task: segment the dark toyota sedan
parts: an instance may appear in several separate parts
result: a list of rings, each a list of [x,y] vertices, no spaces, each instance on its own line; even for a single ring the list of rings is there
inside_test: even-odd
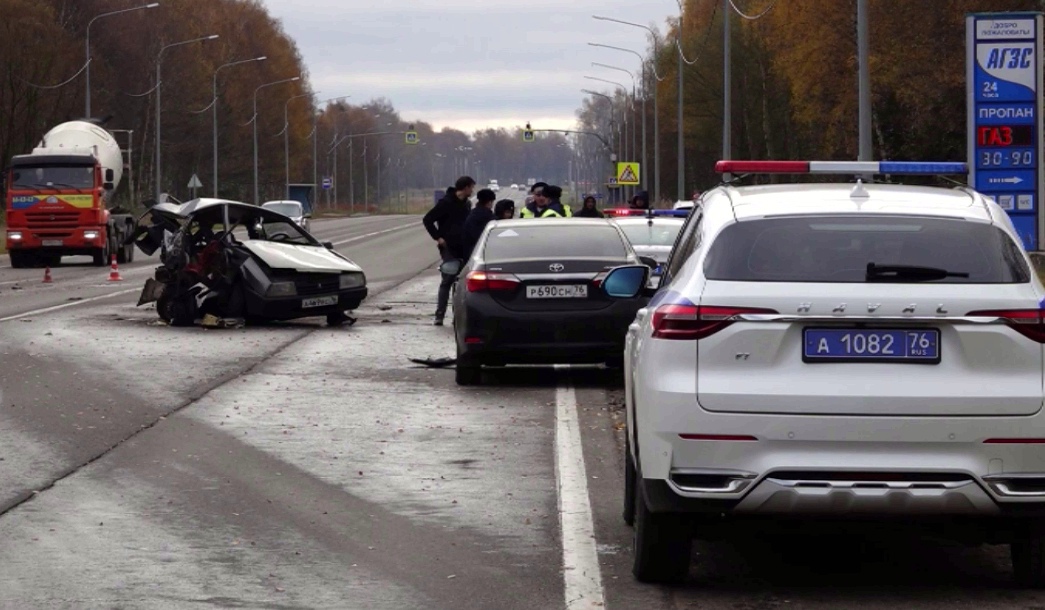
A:
[[[454,295],[454,324],[457,347],[457,384],[473,385],[481,382],[481,367],[513,364],[620,363],[627,327],[645,302],[642,298],[614,301],[599,289],[608,271],[618,266],[653,261],[640,261],[619,227],[607,220],[597,219],[544,219],[492,221],[460,275]]]

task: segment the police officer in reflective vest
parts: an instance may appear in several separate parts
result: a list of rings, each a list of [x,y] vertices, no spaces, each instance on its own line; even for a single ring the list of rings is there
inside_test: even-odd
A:
[[[521,218],[572,217],[572,209],[558,201],[562,194],[562,189],[554,185],[535,185],[533,203],[526,205],[521,212]]]

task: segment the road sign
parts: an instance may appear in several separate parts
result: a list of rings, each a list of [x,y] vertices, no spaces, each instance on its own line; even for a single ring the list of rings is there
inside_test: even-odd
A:
[[[409,145],[415,145],[419,143],[419,137],[417,131],[407,131],[405,134],[405,143]]]
[[[194,173],[191,178],[188,184],[188,189],[198,189],[204,187],[198,176]]]
[[[640,184],[640,168],[639,163],[633,162],[622,162],[617,164],[617,171],[616,182],[621,185],[636,186]]]
[[[618,188],[621,186],[618,182],[618,180],[616,176],[614,176],[609,178],[606,185],[610,188]]]
[[[332,188],[333,184],[332,178],[328,177],[324,177],[322,180],[322,187],[324,190],[328,190]]]
[[[523,131],[523,141],[527,143],[531,143],[535,142],[535,131],[528,129]]]
[[[995,201],[1007,211],[1027,250],[1042,250],[1045,233],[1045,218],[1040,205],[1040,198],[1045,191],[1045,170],[1039,156],[1045,141],[1039,115],[1043,98],[1043,86],[1041,70],[1043,17],[1041,13],[977,13],[968,16],[966,22],[967,52],[967,79],[969,184]]]

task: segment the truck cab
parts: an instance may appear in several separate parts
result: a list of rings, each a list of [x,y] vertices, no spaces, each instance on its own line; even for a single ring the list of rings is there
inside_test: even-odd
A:
[[[133,246],[124,246],[123,241],[134,225],[130,215],[112,213],[108,203],[122,175],[122,154],[108,133],[89,122],[72,122],[53,129],[32,153],[13,157],[7,170],[6,243],[13,267],[18,268],[40,264],[57,265],[63,256],[89,255],[97,266],[106,265],[113,254],[120,262],[130,262],[133,257]]]

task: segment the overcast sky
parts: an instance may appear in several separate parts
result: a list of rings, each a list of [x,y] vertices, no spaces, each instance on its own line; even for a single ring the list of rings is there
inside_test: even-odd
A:
[[[438,129],[446,125],[469,132],[486,127],[516,127],[530,120],[535,128],[565,128],[574,124],[584,87],[609,93],[613,86],[583,79],[588,74],[632,86],[628,74],[590,66],[593,61],[619,66],[638,74],[639,59],[626,53],[587,46],[590,41],[646,52],[647,37],[641,29],[591,19],[594,14],[660,27],[678,10],[675,0],[264,0],[273,15],[281,20],[303,54],[313,85],[323,98],[349,94],[357,105],[378,97],[389,98],[406,120],[427,120]]]

